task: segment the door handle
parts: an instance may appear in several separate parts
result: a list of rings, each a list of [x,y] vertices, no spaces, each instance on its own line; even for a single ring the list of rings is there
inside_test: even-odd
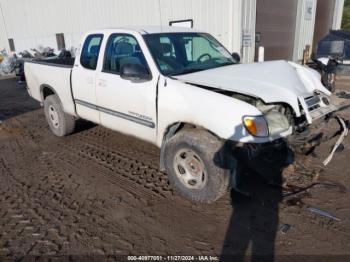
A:
[[[107,84],[106,80],[101,79],[99,80],[98,81],[98,86],[102,87],[106,87],[107,85]]]

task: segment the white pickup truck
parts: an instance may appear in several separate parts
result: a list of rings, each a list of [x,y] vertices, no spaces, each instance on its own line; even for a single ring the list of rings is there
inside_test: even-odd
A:
[[[25,72],[29,94],[43,104],[47,120],[52,131],[57,136],[64,136],[73,133],[76,119],[81,118],[100,124],[108,128],[151,142],[160,148],[160,166],[168,175],[170,180],[184,196],[194,201],[207,202],[215,201],[226,192],[235,173],[236,163],[231,151],[233,147],[251,147],[255,155],[259,155],[259,148],[274,147],[289,137],[303,132],[317,120],[322,121],[338,108],[331,103],[330,93],[321,83],[319,74],[315,71],[291,62],[282,61],[248,64],[239,64],[239,56],[231,53],[208,33],[183,28],[165,27],[145,28],[109,29],[88,32],[83,38],[75,60],[58,60],[30,62],[25,63]]]

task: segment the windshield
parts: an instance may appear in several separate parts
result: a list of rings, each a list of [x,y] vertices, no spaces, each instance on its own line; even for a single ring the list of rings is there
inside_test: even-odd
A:
[[[211,35],[203,33],[161,33],[159,34],[153,34],[145,35],[144,38],[149,49],[160,71],[165,75],[170,76],[190,73],[214,68],[227,65],[231,65],[236,63],[229,52],[214,38]]]

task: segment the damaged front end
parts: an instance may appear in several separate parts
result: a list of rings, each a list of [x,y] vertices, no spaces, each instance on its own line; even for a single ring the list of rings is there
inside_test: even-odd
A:
[[[315,89],[313,94],[297,97],[297,103],[293,106],[284,102],[267,103],[258,97],[228,90],[191,83],[186,83],[227,96],[231,97],[249,104],[258,109],[263,114],[260,116],[245,116],[242,121],[249,133],[259,141],[259,138],[267,138],[268,142],[233,142],[232,148],[236,151],[237,148],[248,159],[254,159],[259,158],[266,159],[270,159],[271,152],[277,152],[286,148],[291,148],[294,152],[305,154],[309,153],[323,142],[340,135],[338,140],[330,151],[331,153],[324,162],[324,166],[328,164],[348,133],[349,126],[347,121],[336,114],[341,109],[334,100],[332,102],[332,97],[318,89]],[[329,125],[332,125],[332,119],[337,121],[339,125],[339,129],[332,133],[327,133]],[[268,131],[261,132],[261,136],[257,135],[254,131],[259,132],[259,126],[261,130],[266,129]],[[254,121],[252,129],[248,126]],[[264,121],[260,121],[262,117]]]
[[[313,151],[316,147],[322,145],[320,144],[326,142],[338,136],[339,136],[337,140],[330,151],[330,153],[323,162],[323,165],[328,165],[332,159],[335,153],[341,146],[345,138],[348,134],[349,125],[349,121],[343,118],[336,114],[336,112],[331,112],[333,113],[328,114],[325,118],[311,126],[303,132],[292,135],[288,140],[289,143],[296,152],[307,155]]]
[[[293,126],[294,122],[293,117],[293,111],[288,105],[282,104],[267,104],[263,101],[261,99],[244,95],[236,93],[233,93],[231,96],[236,99],[240,100],[252,105],[257,108],[261,112],[262,112],[268,128],[268,132],[267,136],[268,136],[272,139],[276,139],[280,137],[284,137],[293,134]]]
[[[288,139],[289,144],[298,152],[305,154],[312,152],[317,146],[321,145],[321,143],[326,142],[338,136],[339,137],[331,149],[329,154],[323,162],[323,165],[328,165],[332,159],[334,154],[341,145],[348,134],[349,122],[340,116],[338,113],[341,109],[341,107],[336,105],[336,102],[332,101],[332,97],[327,96],[317,91],[313,96],[299,99],[302,115],[305,116],[307,123],[306,127],[293,133]]]
[[[316,93],[312,96],[304,98],[299,98],[301,115],[298,118],[290,106],[285,104],[266,104],[261,99],[240,94],[234,93],[232,97],[248,103],[256,107],[262,112],[268,126],[269,136],[274,141],[260,144],[246,143],[239,145],[241,151],[245,152],[248,158],[251,159],[259,157],[268,158],[271,153],[287,146],[291,148],[298,153],[307,154],[311,152],[323,142],[333,139],[339,135],[339,138],[333,146],[328,157],[322,162],[326,166],[332,159],[334,154],[341,145],[348,133],[349,122],[336,114],[341,108],[332,103],[329,97],[321,93]]]

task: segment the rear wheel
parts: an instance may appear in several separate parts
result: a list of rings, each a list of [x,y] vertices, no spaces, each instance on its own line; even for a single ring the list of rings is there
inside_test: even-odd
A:
[[[61,137],[71,134],[74,130],[75,124],[75,118],[72,116],[68,114],[63,111],[63,108],[57,96],[58,95],[49,95],[44,101],[44,109],[46,118],[48,123],[51,130],[56,136]]]
[[[170,182],[174,185],[181,195],[192,201],[208,203],[213,202],[222,196],[229,188],[231,169],[230,164],[226,163],[229,153],[223,142],[208,132],[204,130],[191,129],[180,132],[170,139],[165,146],[164,153],[165,163],[166,169]]]

